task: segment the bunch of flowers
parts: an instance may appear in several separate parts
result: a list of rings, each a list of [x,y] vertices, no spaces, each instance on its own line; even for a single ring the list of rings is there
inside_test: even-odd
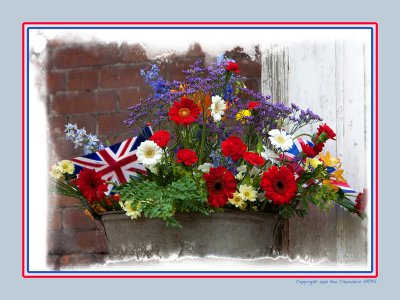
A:
[[[242,210],[267,211],[277,213],[283,218],[306,215],[310,203],[326,210],[336,203],[363,218],[366,202],[361,193],[357,196],[348,188],[340,161],[324,150],[325,144],[335,140],[337,134],[326,124],[320,124],[316,132],[305,133],[305,126],[323,120],[309,109],[303,110],[294,104],[272,103],[270,97],[246,88],[238,66],[234,61],[223,57],[208,68],[197,62],[184,72],[186,81],[167,82],[159,76],[159,69],[156,64],[140,72],[153,90],[152,95],[137,105],[130,108],[131,112],[125,123],[129,126],[136,127],[136,134],[149,121],[156,130],[150,138],[140,144],[136,151],[137,159],[147,170],[134,176],[127,183],[107,182],[92,170],[84,169],[75,175],[64,176],[65,172],[72,175],[71,169],[62,161],[52,168],[51,176],[68,186],[69,193],[88,201],[92,210],[123,210],[133,219],[143,216],[163,218],[170,226],[180,226],[174,218],[175,212],[197,212],[207,214],[229,208]],[[78,129],[75,125],[67,124],[66,135],[76,145],[84,147],[86,153],[97,151],[103,147],[96,137]],[[113,188],[110,194],[106,187],[111,184]]]

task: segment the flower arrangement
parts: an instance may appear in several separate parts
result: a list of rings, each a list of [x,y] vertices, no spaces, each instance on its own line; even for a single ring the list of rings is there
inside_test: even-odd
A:
[[[281,218],[302,217],[307,213],[310,203],[325,211],[336,204],[361,217],[365,217],[365,192],[356,194],[345,181],[341,162],[324,149],[326,143],[335,141],[336,133],[326,124],[320,124],[316,132],[304,132],[306,126],[323,120],[309,109],[303,110],[294,104],[272,103],[270,97],[246,88],[237,63],[225,57],[219,57],[215,63],[206,68],[198,61],[184,72],[186,79],[182,82],[176,81],[168,82],[159,76],[159,68],[155,64],[140,72],[153,91],[151,96],[130,108],[129,118],[125,122],[127,126],[138,128],[134,133],[143,138],[135,150],[135,157],[141,166],[128,179],[110,180],[104,176],[104,172],[88,167],[82,168],[74,160],[68,161],[64,160],[53,166],[50,174],[55,184],[56,192],[81,199],[83,206],[94,216],[101,212],[122,210],[133,219],[143,217],[164,219],[169,226],[181,226],[174,217],[176,212],[202,213],[206,215],[228,207],[240,210],[268,211],[279,214]],[[86,154],[104,151],[105,147],[97,137],[69,123],[65,128],[66,138],[74,143],[75,147],[83,146]],[[146,135],[141,130],[148,121],[156,131]]]

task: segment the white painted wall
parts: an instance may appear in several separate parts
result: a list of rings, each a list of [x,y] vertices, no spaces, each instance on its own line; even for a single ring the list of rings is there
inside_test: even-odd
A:
[[[263,93],[272,94],[274,101],[293,102],[304,108],[309,108],[321,116],[324,120],[337,133],[337,143],[328,141],[326,149],[341,159],[345,172],[345,177],[350,185],[357,190],[369,187],[371,168],[370,149],[370,110],[371,97],[370,92],[370,59],[371,55],[369,43],[362,39],[341,39],[332,37],[321,40],[307,40],[268,46],[263,50]],[[361,221],[357,216],[349,214],[339,207],[331,210],[326,216],[314,208],[305,219],[291,220],[289,228],[289,252],[293,256],[320,258],[324,257],[336,262],[366,262],[368,256],[367,221]],[[315,130],[318,124],[305,130]]]

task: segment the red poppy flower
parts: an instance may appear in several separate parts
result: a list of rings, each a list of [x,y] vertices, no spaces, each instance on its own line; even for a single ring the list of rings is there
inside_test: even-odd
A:
[[[223,207],[227,203],[229,198],[232,198],[234,193],[236,190],[236,181],[234,176],[229,170],[222,166],[215,168],[210,168],[210,172],[203,175],[207,185],[208,193],[208,202],[214,207]]]
[[[150,140],[155,142],[159,147],[164,148],[166,147],[170,140],[170,134],[168,131],[162,130],[160,130],[156,132],[151,136]]]
[[[322,142],[324,142],[329,139],[335,140],[336,135],[334,131],[326,124],[322,125],[321,124],[318,128],[318,131],[316,136],[316,140],[318,140],[323,134],[323,138]]]
[[[267,198],[272,200],[275,205],[281,205],[290,203],[290,200],[295,197],[297,190],[297,184],[295,178],[294,173],[284,166],[279,169],[275,166],[273,166],[263,173],[260,184],[261,188],[265,191],[265,194]]]
[[[241,73],[240,72],[238,64],[237,64],[233,62],[228,62],[225,68],[228,72],[229,71],[237,73]]]
[[[249,102],[247,106],[247,109],[252,110],[250,109],[258,108],[256,107],[260,106],[260,102]]]
[[[95,170],[83,168],[80,172],[77,179],[76,178],[75,183],[86,199],[91,203],[105,198],[105,193],[103,193],[107,191],[107,186],[106,181],[102,179],[102,175],[98,173]]]
[[[188,166],[190,166],[194,164],[198,161],[198,158],[195,151],[188,149],[181,149],[177,152],[176,157],[177,155],[177,162],[179,163],[183,163]]]
[[[247,162],[252,165],[258,166],[263,165],[265,161],[264,160],[258,153],[252,152],[245,152],[243,155],[243,157],[246,161]]]
[[[314,148],[310,146],[307,144],[306,144],[302,146],[302,150],[305,155],[306,153],[306,156],[311,158],[315,157],[316,154],[315,153]]]
[[[233,161],[238,161],[243,155],[247,148],[246,144],[244,144],[240,138],[235,136],[231,136],[221,143],[222,152],[224,156],[231,157]]]
[[[200,113],[200,109],[199,108],[194,102],[194,101],[188,98],[183,98],[178,102],[174,102],[173,106],[170,109],[168,114],[171,120],[172,120],[177,124],[182,124],[186,126],[190,124],[195,122]]]

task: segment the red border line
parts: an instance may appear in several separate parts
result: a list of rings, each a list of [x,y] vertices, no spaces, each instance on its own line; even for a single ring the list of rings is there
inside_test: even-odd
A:
[[[23,25],[41,25],[39,24],[48,25],[373,25],[378,26],[378,22],[24,22]]]
[[[378,278],[378,22],[23,22],[22,25],[22,277],[25,278],[250,278],[332,278]],[[309,275],[298,275],[300,276],[291,275],[287,276],[283,275],[251,275],[249,276],[237,275],[151,275],[147,276],[143,275],[119,275],[115,276],[103,275],[56,275],[52,276],[46,275],[25,275],[25,194],[25,124],[25,67],[26,63],[25,58],[25,26],[29,25],[370,25],[375,26],[375,123],[375,202],[376,211],[375,236],[375,261],[376,269],[375,274],[371,275],[358,276],[346,275],[331,275],[333,276],[325,275],[317,276]]]
[[[25,54],[25,27],[23,22],[22,27],[22,275],[24,278],[25,272],[25,100]]]
[[[25,275],[24,278],[152,278],[150,279],[157,278],[180,278],[178,279],[189,278],[191,279],[196,278],[214,278],[212,279],[220,278],[243,279],[247,278],[251,279],[260,278],[285,278],[289,279],[306,278],[357,278],[364,279],[377,278],[377,275],[365,276],[272,276],[266,276],[268,275],[260,276],[256,275],[246,276],[220,275],[222,276],[216,275],[206,275],[202,276],[192,275],[184,276],[186,275],[173,275],[169,276],[165,275],[160,275],[138,276],[121,275],[113,276],[99,276],[87,275],[89,276],[82,275],[70,276],[66,275],[44,276],[37,276]]]
[[[375,177],[375,205],[376,209],[375,216],[375,254],[376,274],[378,277],[378,231],[379,233],[378,226],[378,169],[378,23],[376,23],[375,28]]]

